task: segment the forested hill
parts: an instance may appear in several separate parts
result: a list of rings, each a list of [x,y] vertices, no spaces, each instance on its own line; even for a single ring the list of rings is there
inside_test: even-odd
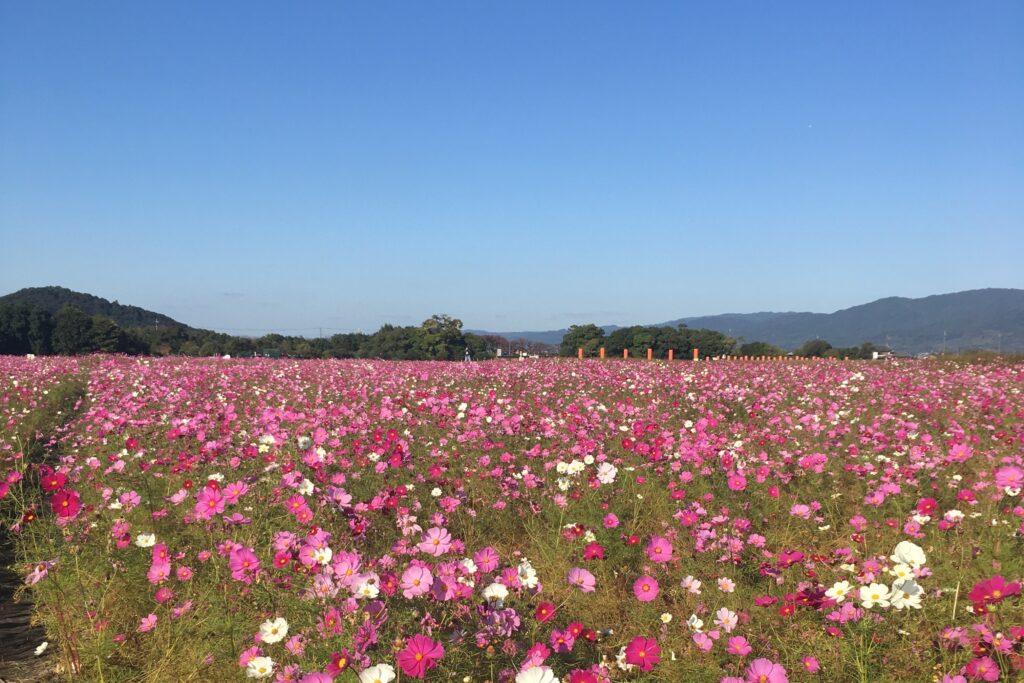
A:
[[[762,341],[785,350],[795,350],[809,340],[822,339],[838,346],[853,346],[868,342],[889,347],[898,352],[910,354],[977,349],[1010,352],[1024,352],[1024,289],[989,288],[916,298],[890,297],[830,313],[790,312],[766,312],[681,318],[649,326],[675,328],[682,324],[690,328],[714,330],[742,342]],[[568,329],[546,331],[497,333],[509,338],[520,338],[548,343],[560,343]],[[619,328],[606,325],[603,329],[607,335]]]
[[[671,326],[679,323],[722,331],[736,338],[761,340],[786,349],[793,349],[810,339],[821,338],[839,346],[858,344],[867,341],[885,345],[904,353],[938,352],[944,349],[954,351],[979,348],[1018,352],[1024,350],[1024,290],[990,288],[916,298],[890,297],[830,313],[769,313],[718,315],[683,319],[664,323]]]
[[[109,318],[123,328],[152,326],[189,328],[189,327],[163,314],[154,312],[135,306],[122,304],[89,294],[74,291],[58,286],[25,288],[11,294],[0,296],[0,306],[11,305],[24,305],[40,308],[53,315],[66,305],[74,307],[89,316],[98,315]]]

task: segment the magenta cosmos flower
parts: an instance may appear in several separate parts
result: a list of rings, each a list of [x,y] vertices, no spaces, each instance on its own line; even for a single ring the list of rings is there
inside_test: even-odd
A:
[[[633,591],[636,598],[642,602],[649,602],[654,600],[657,596],[659,592],[659,586],[657,581],[649,575],[645,575],[636,580],[633,585]]]
[[[569,571],[567,578],[569,584],[577,587],[583,592],[594,592],[596,584],[596,579],[593,574],[583,568],[575,567]]]
[[[788,683],[788,676],[786,670],[782,665],[763,658],[759,658],[752,661],[747,670],[746,679],[748,683]]]
[[[77,515],[81,507],[79,495],[77,491],[71,490],[62,490],[55,493],[51,500],[51,506],[55,514],[62,518],[68,519]]]
[[[663,563],[672,560],[672,552],[673,548],[671,543],[666,538],[658,536],[653,536],[645,549],[649,559],[654,562]]]
[[[655,639],[646,638],[642,636],[636,636],[627,646],[625,652],[625,662],[639,667],[642,671],[650,671],[660,660],[660,648]]]
[[[398,653],[397,661],[404,674],[417,678],[423,678],[427,670],[435,667],[438,661],[443,657],[445,652],[441,643],[419,633],[408,640],[405,648]]]

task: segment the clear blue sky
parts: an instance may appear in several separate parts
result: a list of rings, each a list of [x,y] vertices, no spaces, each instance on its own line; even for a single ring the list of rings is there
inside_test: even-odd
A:
[[[1024,2],[643,2],[504,3],[0,2],[0,291],[54,284],[157,310],[192,325],[243,332],[377,329],[382,323],[417,324],[433,313],[450,312],[470,327],[501,331],[555,328],[578,322],[653,323],[690,315],[773,310],[831,311],[890,295],[917,296],[984,287],[1024,287]]]

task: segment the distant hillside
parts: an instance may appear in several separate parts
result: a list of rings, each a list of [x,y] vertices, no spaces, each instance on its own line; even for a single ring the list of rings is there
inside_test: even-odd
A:
[[[504,337],[509,340],[513,341],[523,339],[533,342],[537,342],[554,346],[558,346],[568,330],[564,329],[544,331],[502,332],[491,332],[479,330],[467,329],[466,332],[481,335],[495,335]],[[619,326],[611,325],[606,325],[602,327],[606,335],[620,328]]]
[[[674,327],[682,323],[692,328],[705,328],[724,333],[747,342],[763,341],[788,350],[794,350],[808,340],[818,338],[826,340],[835,346],[852,346],[867,342],[888,346],[900,353],[914,354],[941,351],[945,340],[945,350],[985,349],[1024,352],[1024,289],[980,289],[915,299],[891,297],[827,314],[802,312],[765,312],[745,314],[728,314],[675,319],[657,325]],[[559,343],[566,330],[543,332],[503,332],[501,336]]]
[[[89,294],[77,292],[61,287],[51,286],[47,287],[28,288],[0,297],[0,306],[23,304],[40,307],[53,315],[65,305],[74,306],[89,315],[100,315],[113,319],[120,327],[147,327],[152,326],[189,328],[185,325],[165,315],[134,306],[122,304]]]

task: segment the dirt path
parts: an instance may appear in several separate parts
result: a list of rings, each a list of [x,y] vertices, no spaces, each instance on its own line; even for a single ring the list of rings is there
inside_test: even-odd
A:
[[[45,631],[40,627],[30,627],[32,607],[28,602],[14,603],[13,594],[21,584],[22,578],[6,567],[14,560],[8,543],[0,542],[0,683],[49,683],[60,679],[51,672],[55,660],[49,656],[35,656],[35,650],[46,638]]]

